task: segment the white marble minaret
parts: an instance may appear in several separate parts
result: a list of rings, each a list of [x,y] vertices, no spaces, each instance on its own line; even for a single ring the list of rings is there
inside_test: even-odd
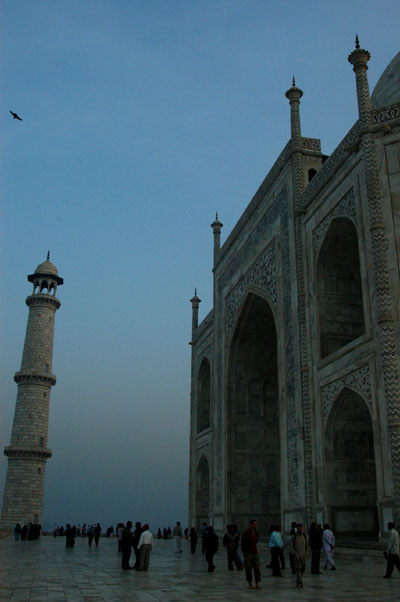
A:
[[[22,525],[30,522],[41,524],[44,495],[44,484],[46,462],[53,452],[47,448],[49,409],[51,387],[57,382],[52,372],[52,364],[55,312],[60,306],[60,302],[56,297],[57,286],[63,284],[63,279],[59,277],[56,267],[50,262],[48,253],[47,260],[39,265],[33,274],[28,276],[28,281],[33,282],[33,293],[25,299],[29,309],[29,314],[20,372],[15,373],[14,379],[18,386],[16,405],[10,445],[3,450],[8,459],[8,467],[3,502],[0,527],[11,528],[18,522]]]

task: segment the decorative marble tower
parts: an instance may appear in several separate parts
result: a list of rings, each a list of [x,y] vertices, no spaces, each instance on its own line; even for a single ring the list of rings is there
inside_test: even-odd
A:
[[[0,527],[8,529],[12,527],[18,522],[22,525],[30,522],[41,524],[44,495],[44,485],[46,461],[53,454],[47,447],[49,408],[51,387],[57,382],[52,372],[52,362],[55,312],[60,306],[60,302],[55,296],[58,285],[62,285],[63,281],[54,265],[50,262],[48,253],[47,260],[39,265],[33,274],[28,276],[28,281],[33,284],[33,292],[26,300],[29,311],[21,368],[14,376],[18,389],[15,412],[10,445],[4,448],[4,453],[8,458],[8,467],[3,502]]]

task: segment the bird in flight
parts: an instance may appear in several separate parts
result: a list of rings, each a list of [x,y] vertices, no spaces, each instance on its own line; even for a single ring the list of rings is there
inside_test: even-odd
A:
[[[18,119],[18,120],[22,121],[22,118],[19,117],[18,114],[10,110],[10,112],[14,119]]]

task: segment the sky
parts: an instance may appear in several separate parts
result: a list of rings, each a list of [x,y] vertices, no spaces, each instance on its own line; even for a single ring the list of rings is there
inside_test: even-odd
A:
[[[1,0],[0,84],[1,166],[0,275],[4,286],[0,301],[0,448],[9,445],[17,390],[13,377],[20,366],[28,312],[24,299],[32,290],[26,279],[45,258],[48,250],[65,283],[56,293],[62,304],[56,315],[53,369],[58,381],[51,393],[48,445],[54,452],[47,464],[43,525],[101,521],[103,528],[118,521],[142,520],[154,529],[187,521],[189,447],[191,298],[197,286],[201,320],[212,307],[212,232],[210,225],[218,211],[224,241],[290,137],[290,111],[285,94],[294,76],[304,94],[301,104],[302,135],[321,139],[323,153],[330,154],[358,118],[354,74],[347,60],[357,32],[362,46],[372,52],[368,73],[371,91],[388,63],[399,50],[400,2],[394,1],[324,0],[129,0]],[[0,491],[4,488],[7,460],[0,459]],[[9,110],[16,111],[24,121],[12,120]]]

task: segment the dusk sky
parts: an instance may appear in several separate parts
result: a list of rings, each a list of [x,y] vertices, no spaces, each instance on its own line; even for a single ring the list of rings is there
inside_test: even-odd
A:
[[[362,46],[372,52],[368,73],[371,91],[387,64],[399,50],[400,1],[388,1],[158,0],[1,0],[1,14],[1,263],[0,448],[9,445],[17,390],[13,375],[20,367],[28,310],[24,302],[32,287],[26,279],[45,258],[48,250],[65,283],[56,293],[62,304],[56,315],[53,369],[58,381],[51,391],[49,441],[54,456],[47,462],[44,525],[100,521],[103,527],[127,519],[149,522],[153,530],[181,521],[186,526],[189,449],[191,299],[196,285],[201,300],[200,320],[212,309],[212,232],[210,225],[218,211],[224,241],[290,137],[290,111],[285,94],[294,76],[304,95],[301,102],[302,134],[321,139],[323,153],[330,154],[358,118],[354,72],[347,61],[357,32]],[[1,456],[1,496],[7,467],[7,458]],[[9,110],[16,111],[24,121],[12,120]]]

